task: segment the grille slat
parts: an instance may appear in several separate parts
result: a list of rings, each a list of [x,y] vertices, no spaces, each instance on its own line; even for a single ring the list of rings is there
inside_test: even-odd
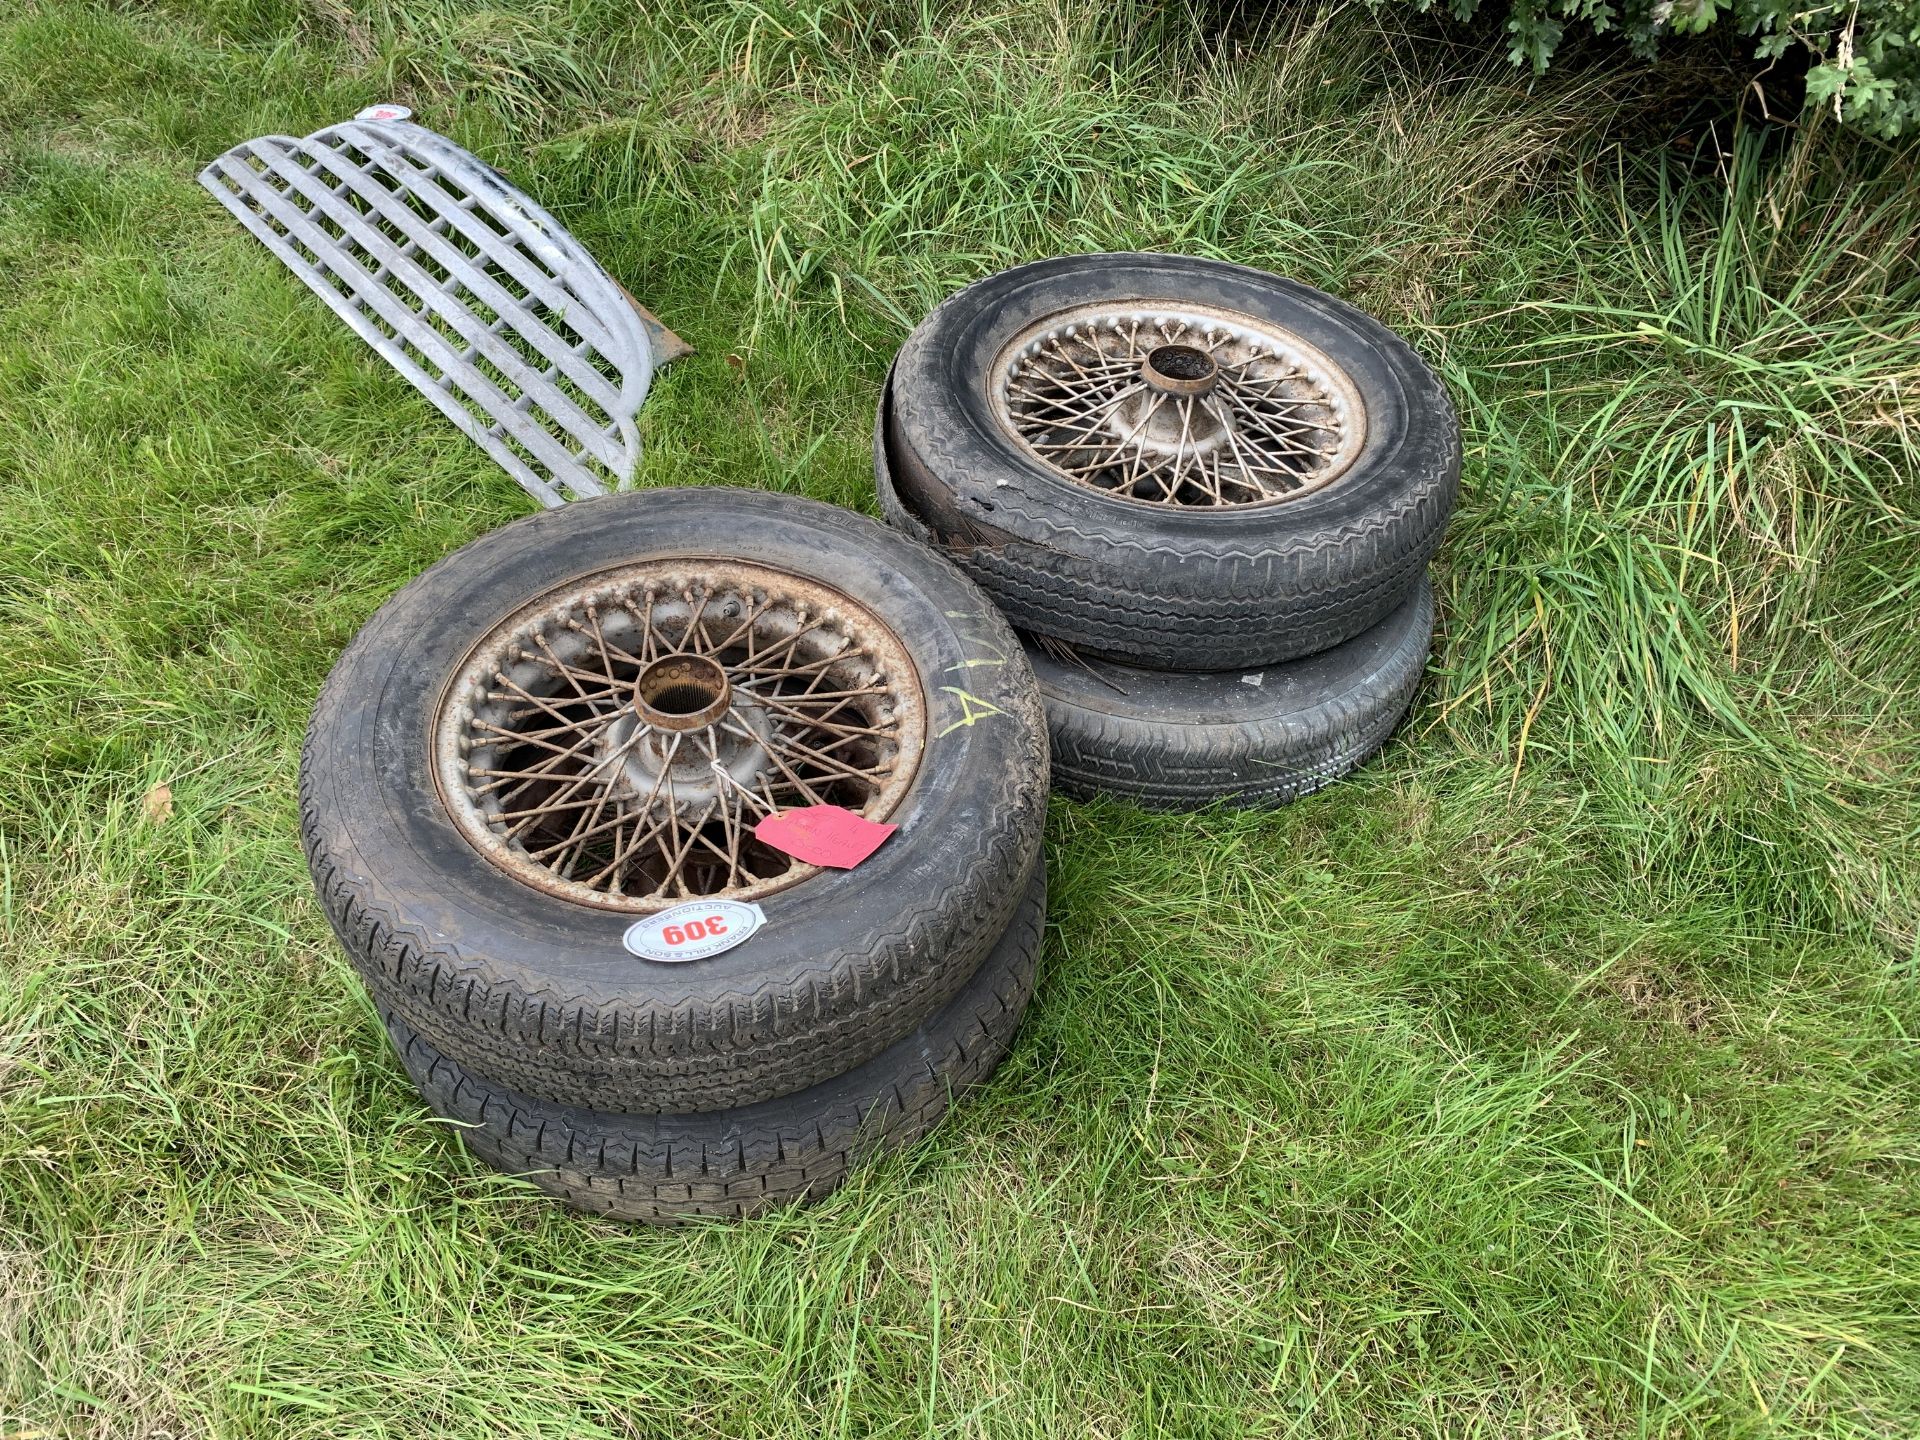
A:
[[[627,486],[638,462],[639,438],[634,419],[659,361],[641,313],[602,268],[547,214],[478,159],[444,138],[404,120],[358,119],[306,137],[266,136],[237,145],[201,171],[202,184],[369,345],[545,507]]]

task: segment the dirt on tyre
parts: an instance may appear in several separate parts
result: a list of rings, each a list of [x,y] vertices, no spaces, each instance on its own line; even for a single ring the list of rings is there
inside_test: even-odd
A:
[[[731,1110],[688,1115],[615,1115],[545,1101],[513,1091],[445,1057],[395,1016],[386,1016],[389,1034],[411,1079],[435,1112],[459,1125],[462,1140],[485,1164],[528,1181],[576,1208],[630,1220],[667,1224],[702,1216],[740,1218],[792,1201],[816,1199],[841,1185],[859,1160],[910,1144],[938,1125],[954,1097],[988,1077],[1010,1045],[1033,989],[1045,917],[1045,877],[1037,873],[1010,925],[957,996],[914,1031],[862,1065],[803,1091]]]
[[[993,275],[949,297],[913,332],[897,357],[888,391],[885,442],[900,500],[1022,631],[1057,637],[1088,653],[1148,668],[1213,671],[1284,661],[1332,647],[1379,622],[1404,599],[1437,547],[1458,491],[1461,444],[1446,387],[1402,339],[1364,313],[1311,287],[1241,266],[1177,256],[1116,254],[1054,258]]]
[[[468,545],[395,594],[345,650],[316,702],[301,766],[302,837],[326,915],[379,1004],[445,1057],[528,1095],[620,1113],[687,1113],[739,1107],[807,1088],[872,1058],[951,1000],[1001,934],[1038,864],[1048,758],[1037,688],[1018,643],[979,590],[937,555],[857,515],[805,500],[731,490],[666,490],[589,500],[520,520]],[[804,865],[753,836],[761,815],[822,803],[900,827],[870,858],[845,871]],[[678,964],[645,958],[627,946],[636,923],[693,901],[755,907],[764,921],[742,944]]]
[[[1194,809],[1221,802],[1247,807],[1274,806],[1308,795],[1357,768],[1380,749],[1406,714],[1424,670],[1435,626],[1432,588],[1424,578],[1387,618],[1348,641],[1311,657],[1240,671],[1209,673],[1152,671],[1050,651],[1047,644],[1029,642],[1028,651],[1039,680],[1050,729],[1054,786],[1079,799],[1110,795],[1152,809]]]

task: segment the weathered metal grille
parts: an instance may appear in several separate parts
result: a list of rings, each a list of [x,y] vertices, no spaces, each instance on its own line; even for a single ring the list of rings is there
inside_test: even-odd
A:
[[[239,144],[204,169],[200,182],[383,357],[546,507],[626,487],[641,448],[634,418],[650,385],[656,359],[641,315],[623,291],[556,221],[471,153],[406,120],[356,119],[299,139],[271,135]]]

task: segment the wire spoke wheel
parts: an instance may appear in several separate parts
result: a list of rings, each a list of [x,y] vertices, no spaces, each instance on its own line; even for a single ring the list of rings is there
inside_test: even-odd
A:
[[[316,701],[299,772],[302,840],[325,913],[381,1009],[453,1062],[541,1102],[621,1116],[704,1116],[770,1101],[840,1077],[911,1035],[959,993],[1007,926],[1039,864],[1046,799],[1046,730],[1034,676],[1007,624],[950,563],[860,515],[799,497],[733,488],[648,488],[530,516],[480,536],[388,599],[339,659]],[[817,868],[755,838],[762,820],[829,803],[899,831],[850,868]],[[701,928],[684,947],[668,928],[681,905]],[[759,906],[758,918],[730,913],[735,901]]]
[[[1242,508],[1283,503],[1331,484],[1351,465],[1365,441],[1365,409],[1353,383],[1330,357],[1278,326],[1243,315],[1196,306],[1121,305],[1110,302],[1053,315],[1021,332],[1003,348],[990,373],[994,410],[1009,434],[1033,457],[1075,483],[1144,504],[1207,508]]]
[[[497,626],[473,650],[443,693],[434,729],[435,772],[442,798],[464,837],[509,874],[549,893],[607,908],[646,912],[697,897],[754,898],[793,884],[815,870],[754,838],[755,822],[784,808],[834,803],[874,821],[886,818],[910,785],[924,746],[925,711],[917,671],[898,637],[871,612],[833,588],[764,565],[690,558],[648,562],[597,573],[532,603]]]

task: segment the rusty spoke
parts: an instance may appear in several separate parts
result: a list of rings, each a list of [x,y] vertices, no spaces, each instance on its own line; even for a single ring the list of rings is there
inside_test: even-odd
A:
[[[1332,482],[1352,464],[1365,439],[1365,415],[1357,389],[1334,362],[1300,338],[1256,317],[1196,306],[1144,302],[1084,306],[1041,322],[1009,340],[992,367],[995,409],[1010,434],[1037,459],[1068,480],[1146,504],[1225,508],[1281,503]]]
[[[815,873],[757,840],[753,826],[785,805],[844,804],[878,820],[899,804],[924,742],[924,705],[912,661],[890,630],[860,603],[815,581],[745,561],[648,561],[591,576],[497,627],[449,684],[436,727],[436,775],[455,821],[478,850],[523,882],[590,904],[645,911],[685,898],[762,894]]]

